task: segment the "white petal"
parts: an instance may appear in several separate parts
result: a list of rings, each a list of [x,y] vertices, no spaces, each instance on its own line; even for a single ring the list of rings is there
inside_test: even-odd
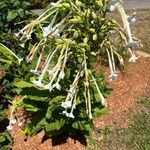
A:
[[[10,122],[10,124],[14,124],[12,125],[16,124],[17,120],[15,119],[11,119]]]
[[[110,76],[109,74],[109,80],[111,81],[117,79],[118,75],[114,73],[113,72]]]
[[[73,119],[76,117],[72,114],[74,113],[67,113],[66,116]]]
[[[8,131],[9,130],[12,130],[14,128],[12,127],[14,126],[10,125],[6,127]]]
[[[61,79],[64,79],[65,74],[64,71],[61,71],[59,75],[60,80]]]
[[[61,103],[61,107],[66,108],[64,109],[68,108],[71,108],[72,106],[72,102],[70,101],[66,101]]]
[[[21,127],[23,124],[22,122],[19,122],[18,125],[19,126]]]
[[[59,90],[61,90],[61,87],[59,83],[57,81],[53,86],[53,88],[55,88]]]
[[[18,61],[19,65],[23,60],[23,58],[19,58]]]
[[[33,82],[32,80],[32,83],[40,87],[43,87],[43,83],[40,82],[42,81],[38,81],[34,80]]]

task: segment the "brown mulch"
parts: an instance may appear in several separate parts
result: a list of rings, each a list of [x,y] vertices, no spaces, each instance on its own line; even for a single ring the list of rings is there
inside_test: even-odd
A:
[[[107,97],[108,107],[108,114],[105,115],[95,120],[96,126],[101,128],[109,126],[117,127],[121,128],[122,127],[128,127],[129,119],[127,115],[128,110],[133,108],[136,104],[137,97],[139,97],[144,91],[148,86],[148,83],[150,79],[150,59],[148,58],[141,58],[135,63],[131,63],[127,68],[125,72],[126,73],[120,74],[120,75],[118,79],[114,81],[107,81],[108,86],[113,88],[113,90],[109,96]],[[21,131],[17,125],[11,132],[12,136],[13,136],[14,140],[13,150],[80,150],[85,149],[85,146],[79,142],[81,140],[74,140],[70,137],[64,141],[62,140],[65,139],[60,137],[57,139],[50,139],[44,138],[44,131],[41,132],[37,134],[37,135],[26,140],[25,140],[23,136],[22,138]],[[60,142],[58,146],[56,142],[57,140],[60,141]]]

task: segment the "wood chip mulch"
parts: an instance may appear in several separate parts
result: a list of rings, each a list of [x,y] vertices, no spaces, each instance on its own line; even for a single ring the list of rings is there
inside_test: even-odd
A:
[[[108,107],[108,114],[105,115],[95,120],[96,126],[101,128],[109,126],[117,127],[121,128],[121,127],[125,128],[128,127],[129,119],[127,115],[128,110],[133,108],[133,110],[136,103],[137,97],[139,97],[144,91],[148,86],[148,83],[150,79],[150,59],[148,58],[141,58],[135,63],[131,63],[128,67],[127,71],[124,73],[119,75],[118,79],[112,82],[108,81],[107,80],[108,86],[113,88],[113,90],[109,96],[107,97]],[[53,145],[52,139],[47,139],[43,140],[44,133],[43,131],[39,133],[35,136],[30,138],[25,141],[21,134],[21,131],[17,125],[11,132],[11,136],[12,135],[14,139],[13,150],[81,150],[85,149],[85,146],[81,144],[78,140],[74,140],[71,138],[69,138],[65,141],[62,140],[64,139],[60,137],[55,141],[59,140],[61,144],[54,146]]]

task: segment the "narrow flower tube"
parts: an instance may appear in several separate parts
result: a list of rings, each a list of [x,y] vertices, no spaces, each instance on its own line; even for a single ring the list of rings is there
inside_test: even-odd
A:
[[[115,80],[116,79],[118,75],[114,72],[113,68],[112,59],[111,61],[110,51],[109,53],[108,49],[106,49],[108,56],[109,65],[111,73],[109,76],[110,81]]]
[[[92,71],[89,71],[93,80],[97,90],[100,97],[102,106],[103,106],[107,107],[107,103],[99,88],[97,83],[94,77],[91,72]]]
[[[19,58],[17,55],[4,45],[0,43],[0,47],[1,46],[12,55],[17,59],[19,64],[23,61],[23,58]]]

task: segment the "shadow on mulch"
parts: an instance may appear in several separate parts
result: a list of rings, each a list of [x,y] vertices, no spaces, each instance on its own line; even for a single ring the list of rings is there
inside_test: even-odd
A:
[[[87,146],[87,142],[85,137],[84,134],[79,131],[76,131],[78,132],[74,135],[70,135],[69,133],[64,133],[54,137],[51,137],[52,142],[52,146],[56,146],[61,145],[69,142],[68,141],[69,138],[73,140],[75,145],[76,141],[77,141],[81,144],[85,146]],[[43,143],[50,138],[49,136],[45,134],[42,139],[42,142],[40,143]]]

